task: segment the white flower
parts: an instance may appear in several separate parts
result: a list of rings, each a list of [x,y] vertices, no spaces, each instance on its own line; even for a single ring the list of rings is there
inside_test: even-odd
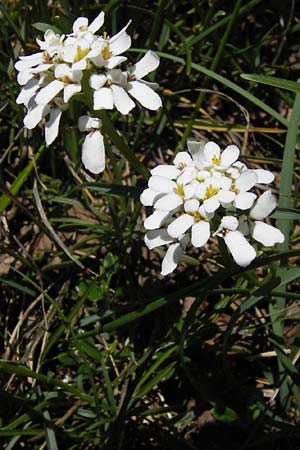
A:
[[[160,165],[151,170],[151,176],[148,182],[148,187],[141,195],[141,202],[146,206],[152,206],[155,211],[145,220],[144,225],[147,230],[145,239],[146,245],[150,248],[160,245],[169,245],[163,264],[162,274],[167,274],[174,270],[184,249],[189,243],[196,248],[203,246],[209,241],[210,237],[219,236],[223,238],[229,250],[237,264],[243,267],[248,266],[256,256],[256,248],[258,243],[267,246],[272,246],[283,241],[284,237],[280,230],[264,222],[276,206],[276,202],[270,190],[265,192],[257,199],[257,194],[250,191],[258,184],[267,184],[273,181],[272,173],[263,169],[248,169],[246,165],[237,160],[240,150],[234,145],[229,145],[222,153],[218,144],[211,142],[205,144],[189,141],[188,146],[189,152],[179,152],[174,159],[173,164],[165,165]],[[184,236],[184,246],[181,241]]]
[[[101,68],[113,69],[118,65],[127,60],[127,58],[123,56],[119,56],[123,53],[131,46],[131,38],[126,32],[127,29],[131,21],[118,33],[112,37],[99,37],[93,42],[89,56],[90,59],[95,66]]]
[[[153,90],[158,88],[158,85],[156,83],[152,83],[146,82],[143,78],[158,67],[160,61],[158,56],[152,51],[148,51],[141,60],[136,63],[132,68],[128,69],[127,76],[127,84],[125,87],[129,94],[143,106],[151,110],[156,110],[162,106],[162,102],[160,96]]]
[[[88,131],[89,132],[85,138],[82,147],[82,161],[86,169],[95,174],[97,174],[103,171],[105,167],[105,153],[104,140],[102,135],[100,131],[101,124],[101,120],[97,118],[93,118],[89,116],[85,115],[80,117],[78,123],[79,130],[83,132]]]
[[[92,74],[89,81],[90,85],[95,91],[93,95],[93,104],[95,110],[116,108],[121,114],[126,115],[136,106],[130,96],[141,103],[145,107],[151,110],[157,110],[162,104],[160,97],[153,89],[158,87],[156,83],[148,83],[141,78],[157,68],[159,64],[159,58],[153,52],[149,51],[145,55],[131,70],[131,72],[123,72],[119,69],[107,70],[106,73],[98,74]],[[91,59],[95,64],[95,61],[92,57]]]

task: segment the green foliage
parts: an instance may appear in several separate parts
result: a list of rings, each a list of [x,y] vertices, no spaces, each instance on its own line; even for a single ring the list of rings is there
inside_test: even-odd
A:
[[[106,3],[70,0],[48,2],[21,0],[0,1],[0,80],[2,93],[0,103],[1,152],[0,159],[0,200],[1,372],[0,433],[1,448],[8,450],[137,449],[294,449],[299,447],[300,388],[299,367],[299,140],[298,136],[299,114],[299,28],[300,10],[297,2],[255,0],[228,2],[207,1],[110,1]],[[142,219],[145,212],[138,199],[154,164],[171,161],[174,152],[184,147],[188,138],[238,144],[248,165],[270,169],[277,175],[274,191],[280,194],[279,208],[273,215],[286,236],[285,244],[272,251],[263,252],[247,269],[225,262],[210,243],[200,252],[189,252],[177,272],[165,278],[159,276],[162,251],[147,251],[143,243]],[[161,62],[153,80],[159,83],[164,107],[156,113],[134,109],[130,115],[100,114],[106,130],[107,165],[104,173],[93,178],[83,170],[80,162],[81,136],[77,135],[72,118],[64,117],[58,140],[46,149],[40,127],[30,132],[22,129],[23,110],[15,101],[18,91],[14,64],[20,54],[36,52],[35,38],[48,27],[68,33],[75,18],[82,15],[92,19],[102,8],[106,13],[105,30],[113,35],[132,18],[129,33],[134,37],[129,59],[134,61],[150,48],[160,54]],[[80,105],[69,112],[74,120],[81,114]]]

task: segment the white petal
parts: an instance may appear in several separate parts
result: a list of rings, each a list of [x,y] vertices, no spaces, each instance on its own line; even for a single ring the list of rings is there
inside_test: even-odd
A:
[[[180,261],[183,251],[183,249],[179,242],[174,244],[170,245],[162,262],[162,267],[161,274],[164,276],[174,271]]]
[[[188,214],[183,214],[177,218],[169,225],[167,229],[169,235],[175,238],[178,238],[186,232],[194,223],[194,217]]]
[[[105,15],[103,11],[91,22],[92,23],[88,26],[88,30],[92,32],[93,33],[97,32],[102,26],[104,22],[104,15]]]
[[[163,229],[151,230],[145,233],[145,243],[149,250],[151,250],[154,248],[170,243],[174,241],[174,239],[169,236],[166,229],[164,227]]]
[[[89,80],[89,84],[93,90],[94,89],[97,90],[104,86],[107,81],[107,76],[103,74],[94,74],[90,76]]]
[[[198,200],[194,199],[189,199],[184,202],[184,208],[185,212],[191,212],[198,211],[200,205]]]
[[[97,131],[90,132],[86,137],[83,143],[82,148],[82,161],[86,169],[95,174],[97,174],[103,171],[105,167],[105,150],[103,137],[99,130],[95,130]]]
[[[81,91],[81,85],[79,84],[69,84],[64,88],[63,99],[65,103],[68,103],[72,96],[73,96]]]
[[[164,177],[154,175],[149,178],[148,185],[151,189],[157,192],[164,193],[169,193],[173,192],[174,188],[176,188],[176,184],[175,182]]]
[[[182,205],[183,201],[183,200],[180,196],[175,193],[171,193],[165,195],[157,200],[154,205],[155,209],[162,211],[171,211],[178,207],[178,206]]]
[[[109,69],[114,69],[114,68],[127,60],[127,58],[123,56],[112,56],[107,60],[105,62],[105,67]]]
[[[26,70],[18,73],[17,78],[17,82],[22,86],[26,85],[29,81],[33,79],[37,82],[38,82],[38,80],[34,78],[31,70]]]
[[[73,32],[75,33],[82,32],[86,30],[88,26],[88,19],[85,17],[80,17],[76,19],[73,24]]]
[[[25,106],[28,102],[33,96],[38,89],[39,87],[39,82],[36,78],[32,78],[21,90],[17,98],[16,99],[16,103],[19,104],[25,104]]]
[[[272,194],[271,190],[268,190],[263,193],[257,200],[250,212],[250,217],[257,220],[261,220],[265,218],[275,209],[276,205],[276,200],[274,196]]]
[[[164,194],[161,194],[149,188],[148,188],[144,190],[140,196],[140,200],[143,205],[146,206],[153,206],[153,204]]]
[[[204,150],[205,144],[202,142],[191,141],[187,141],[187,145],[188,149],[192,156],[193,160],[201,162],[204,162],[205,157],[204,156]]]
[[[87,115],[82,115],[84,116],[80,116],[78,120],[78,127],[81,132],[88,131],[92,131],[96,129],[100,129],[102,124],[101,120],[98,118],[94,118]]]
[[[130,98],[124,89],[120,86],[115,85],[111,85],[111,87],[113,98],[114,103],[117,109],[121,114],[126,115],[135,107],[135,104]]]
[[[198,222],[192,226],[191,238],[191,242],[194,247],[200,247],[204,245],[208,240],[210,236],[210,225],[208,222],[204,221],[200,221]]]
[[[255,250],[249,243],[242,233],[238,231],[228,231],[224,237],[224,240],[235,261],[239,266],[244,267],[248,266],[253,260],[256,256]]]
[[[163,211],[159,211],[155,210],[154,213],[145,219],[144,224],[145,229],[151,230],[160,228],[165,222],[166,219],[170,217],[169,212]]]
[[[24,118],[24,126],[29,129],[34,129],[37,125],[41,120],[49,111],[49,109],[50,109],[48,105],[36,105],[35,107],[30,110],[29,111]]]
[[[219,200],[218,200],[217,196],[214,196],[204,201],[203,204],[204,207],[206,212],[208,213],[212,213],[216,211],[219,208],[220,204]]]
[[[19,61],[16,62],[15,67],[17,71],[22,71],[29,68],[36,66],[44,61],[43,60],[43,52],[39,52],[41,53],[36,53],[31,55],[25,56],[20,57]]]
[[[240,153],[239,148],[235,145],[230,145],[225,148],[221,155],[221,165],[224,167],[228,167],[234,163],[238,158]]]
[[[221,220],[221,226],[222,228],[227,230],[234,231],[238,228],[239,224],[239,222],[237,218],[233,216],[224,216]]]
[[[94,108],[95,110],[108,109],[113,109],[114,105],[112,92],[110,88],[104,88],[104,87],[94,92],[93,98],[94,102]]]
[[[176,156],[173,161],[173,164],[178,167],[179,166],[187,166],[192,163],[192,159],[188,152],[178,152]]]
[[[234,206],[239,209],[244,210],[251,208],[257,196],[256,195],[256,194],[249,192],[243,192],[238,194],[237,194],[234,200]]]
[[[212,141],[209,142],[204,145],[204,154],[205,158],[207,161],[211,161],[214,156],[219,157],[220,155],[220,149],[219,145]]]
[[[126,33],[126,29],[127,29],[131,21],[128,24],[109,40],[109,47],[113,55],[118,55],[122,53],[128,49],[131,45],[131,37]]]
[[[194,186],[191,184],[187,185],[186,184],[183,188],[184,194],[184,199],[186,200],[190,199],[194,196],[195,192]]]
[[[267,170],[261,169],[255,169],[254,172],[256,173],[257,177],[257,183],[262,184],[268,184],[274,181],[274,177],[273,173]]]
[[[176,179],[177,177],[181,172],[173,165],[158,165],[150,171],[152,175],[156,175],[164,177],[170,179]]]
[[[234,192],[221,189],[217,195],[217,197],[219,201],[224,203],[228,203],[232,202],[235,198],[236,196]]]
[[[134,97],[138,101],[140,102],[142,106],[151,110],[156,110],[162,106],[162,102],[160,96],[145,84],[139,81],[135,81],[128,83],[130,95]]]
[[[265,246],[269,247],[273,246],[277,243],[283,243],[285,239],[283,233],[278,229],[277,228],[260,221],[255,221],[252,232],[252,235],[255,240],[261,243]]]
[[[46,145],[48,146],[55,140],[58,135],[60,119],[63,111],[59,108],[52,108],[50,112],[50,116],[48,120],[45,124],[45,137]]]
[[[155,53],[150,50],[144,55],[142,59],[135,64],[132,69],[132,73],[133,73],[136,79],[140,79],[156,69],[159,65],[160,61],[160,59]]]
[[[245,170],[235,181],[235,185],[238,190],[243,192],[247,191],[253,187],[257,182],[257,176],[254,171],[250,170]]]
[[[57,80],[53,80],[53,81],[49,83],[44,87],[40,90],[35,99],[36,103],[39,104],[43,105],[47,104],[54,98],[55,98],[58,93],[63,90],[64,86],[64,82]]]

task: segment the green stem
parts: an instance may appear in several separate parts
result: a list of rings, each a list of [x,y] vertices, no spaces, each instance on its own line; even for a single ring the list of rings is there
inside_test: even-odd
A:
[[[298,134],[300,117],[300,93],[298,93],[295,98],[285,144],[282,166],[280,190],[278,207],[289,209],[292,207],[292,197],[291,199],[296,143]],[[281,345],[284,346],[284,336],[283,321],[285,313],[286,298],[277,296],[272,298],[269,308],[273,332]],[[293,222],[291,218],[281,218],[277,220],[277,227],[281,230],[285,237],[285,241],[277,246],[280,252],[287,252],[289,248],[289,238],[290,232]],[[280,393],[281,405],[285,404],[289,393],[288,379],[285,376],[285,370],[281,362],[278,362],[279,370]],[[280,258],[279,266],[276,271],[276,277],[282,278],[287,269],[287,256]],[[286,285],[282,287],[286,291]],[[276,294],[277,289],[273,290]]]
[[[113,124],[109,118],[105,111],[102,111],[98,113],[102,121],[102,132],[104,132],[114,144],[118,149],[123,156],[127,159],[135,171],[142,176],[147,179],[149,178],[149,173],[148,169],[144,166],[134,154],[122,137],[116,130]]]

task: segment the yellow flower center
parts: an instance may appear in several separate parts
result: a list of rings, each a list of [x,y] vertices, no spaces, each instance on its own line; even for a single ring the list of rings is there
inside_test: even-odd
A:
[[[238,194],[240,192],[238,188],[236,188],[235,184],[233,181],[230,189],[230,190],[236,194]]]
[[[195,211],[191,211],[187,212],[187,214],[194,217],[195,222],[204,221],[206,221],[206,218],[200,214],[201,213],[197,210]]]
[[[67,75],[62,76],[64,77],[59,78],[59,80],[67,84],[72,84],[75,82]]]
[[[206,189],[204,196],[204,200],[206,200],[216,195],[220,190],[220,188],[217,188],[211,185],[209,185]]]
[[[216,165],[220,165],[221,159],[221,157],[219,157],[215,155],[214,155],[212,159],[212,163]]]
[[[106,60],[110,58],[112,56],[112,52],[111,52],[108,44],[106,45],[105,45],[101,51],[101,53],[102,57]]]
[[[74,62],[76,62],[80,60],[86,56],[89,51],[89,48],[83,49],[79,46],[77,46],[76,56],[74,60]]]
[[[172,190],[181,197],[184,197],[184,189],[182,184],[177,184],[177,186]]]

